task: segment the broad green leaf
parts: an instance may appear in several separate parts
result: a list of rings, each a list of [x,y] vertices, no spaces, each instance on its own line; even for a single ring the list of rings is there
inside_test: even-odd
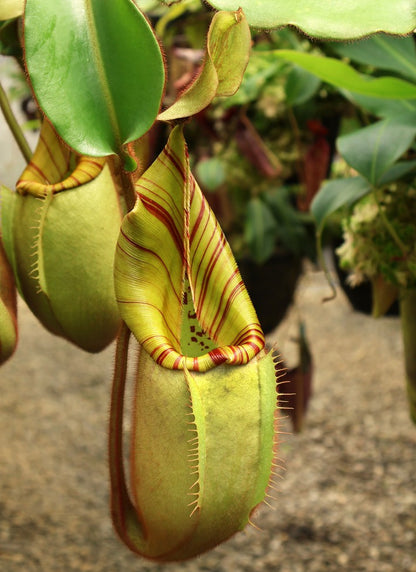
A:
[[[236,12],[218,12],[213,19],[208,34],[205,58],[201,72],[188,89],[181,94],[176,102],[158,116],[158,120],[169,121],[194,115],[208,106],[215,97],[230,96],[234,94],[240,86],[249,58],[251,47],[251,40],[250,31],[246,19],[240,10]]]
[[[355,93],[373,97],[403,99],[416,99],[416,85],[402,79],[393,77],[387,77],[375,78],[358,73],[353,67],[337,59],[301,52],[290,50],[276,50],[272,52],[278,57],[296,64],[318,77],[322,80],[338,88],[348,90]]]
[[[320,78],[297,66],[294,66],[292,70],[289,72],[285,86],[286,102],[289,106],[295,106],[306,102],[316,93],[321,83]]]
[[[363,2],[359,0],[248,0],[208,0],[214,7],[220,10],[235,10],[242,8],[251,26],[268,29],[290,25],[294,25],[310,36],[322,38],[347,39],[362,37],[379,31],[383,31],[394,34],[402,34],[411,33],[416,27],[416,0],[367,0]]]
[[[332,296],[325,298],[329,300],[336,296],[336,290],[335,285],[327,266],[322,249],[322,234],[328,217],[342,207],[351,205],[371,191],[372,187],[362,176],[327,181],[315,196],[311,204],[311,210],[316,222],[316,245],[318,258],[332,290]]]
[[[27,0],[24,23],[25,57],[30,80],[39,105],[66,143],[81,154],[96,156],[104,156],[120,152],[123,145],[140,137],[151,127],[158,113],[164,85],[164,66],[160,48],[147,20],[131,0],[119,0],[115,2],[104,2],[100,0]]]
[[[115,258],[115,288],[121,316],[146,351],[160,364],[167,368],[205,371],[224,362],[231,364],[247,363],[263,346],[264,340],[258,320],[243,283],[230,248],[218,224],[190,170],[186,146],[180,125],[172,131],[166,147],[137,183],[138,199],[134,208],[123,220]],[[215,345],[215,350],[208,350],[203,342],[199,348],[200,356],[188,355],[187,348],[182,347],[184,320],[195,329],[195,338],[203,340],[206,334]],[[198,323],[198,328],[189,312],[183,314],[184,298],[189,294],[185,289],[185,276],[187,276]]]
[[[339,138],[337,142],[337,148],[348,164],[369,181],[373,185],[379,184],[382,177],[393,164],[411,145],[416,134],[416,127],[388,119],[385,119],[374,124]]]
[[[409,122],[416,123],[416,99],[386,99],[379,97],[371,97],[351,92],[341,89],[341,93],[349,100],[378,117],[391,118],[398,116],[403,116],[407,114]]]
[[[416,168],[416,160],[408,161],[399,162],[394,164],[384,173],[379,182],[380,185],[383,186],[391,183],[397,181],[408,174],[412,173]]]
[[[22,15],[24,10],[24,0],[1,0],[0,5],[0,20],[6,20],[18,17]]]
[[[323,185],[311,203],[311,211],[316,221],[318,231],[322,231],[327,217],[334,213],[343,206],[348,206],[367,194],[371,191],[371,187],[368,182],[362,177],[358,176],[349,178],[333,180],[329,181]]]
[[[331,44],[331,48],[339,55],[346,57],[358,63],[370,65],[379,70],[390,70],[407,78],[414,81],[416,80],[416,47],[413,37],[395,37],[389,36],[384,35],[377,35],[355,42],[346,44],[340,43],[335,43]]]
[[[255,197],[248,202],[247,209],[244,234],[252,256],[254,260],[260,264],[266,261],[274,251],[276,238],[276,222],[270,207],[264,201],[257,197]]]

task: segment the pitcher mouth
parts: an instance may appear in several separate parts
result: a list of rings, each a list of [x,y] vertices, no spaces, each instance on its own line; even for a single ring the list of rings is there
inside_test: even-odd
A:
[[[195,371],[204,372],[223,364],[234,365],[242,365],[247,363],[263,349],[264,345],[264,337],[259,326],[258,329],[254,329],[247,333],[246,339],[241,341],[240,345],[232,345],[217,347],[204,354],[192,357],[180,353],[167,343],[161,344],[149,352],[154,361],[160,365],[169,369],[177,370],[181,370],[185,369]],[[151,340],[143,340],[142,344],[145,348]]]
[[[76,155],[59,139],[49,122],[44,119],[39,140],[34,155],[17,182],[16,189],[20,194],[29,194],[43,198],[49,194],[54,194],[66,190],[77,188],[95,179],[101,172],[107,159],[101,158]]]
[[[163,331],[163,333],[158,333],[143,337],[136,336],[143,348],[158,365],[168,369],[204,372],[223,364],[232,365],[245,365],[258,354],[265,347],[265,339],[264,334],[259,323],[254,321],[246,326],[241,330],[237,330],[236,338],[224,339],[218,340],[208,331],[201,326],[194,304],[187,277],[185,275],[185,292],[183,299],[180,335],[175,335],[175,331],[170,327],[162,312],[152,308],[159,321],[154,323],[153,331]],[[137,302],[138,306],[147,306],[147,302]],[[118,299],[119,305],[123,306],[123,301]],[[251,311],[249,306],[247,311]]]

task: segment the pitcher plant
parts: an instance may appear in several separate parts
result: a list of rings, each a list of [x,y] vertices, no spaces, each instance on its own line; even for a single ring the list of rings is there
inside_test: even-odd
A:
[[[331,1],[209,0],[213,16],[207,32],[204,55],[198,73],[170,107],[164,105],[167,63],[149,18],[141,9],[144,0],[3,0],[0,10],[2,50],[10,52],[26,70],[26,77],[38,106],[43,128],[33,158],[1,90],[0,105],[28,163],[14,190],[1,188],[2,223],[0,253],[0,361],[10,358],[17,341],[15,288],[46,329],[90,352],[100,351],[117,336],[117,342],[109,427],[111,511],[115,529],[122,540],[134,553],[162,562],[188,559],[219,544],[253,521],[253,510],[272,496],[274,472],[281,466],[277,456],[280,398],[278,353],[265,348],[265,338],[225,236],[191,172],[184,132],[187,123],[218,97],[227,97],[238,91],[251,51],[251,26],[266,29],[291,24],[311,35],[341,39],[364,36],[382,29],[392,33],[410,33],[416,26],[416,0],[369,2],[365,14],[357,0],[333,8]],[[134,366],[135,379],[127,479],[123,454],[123,416],[127,373]],[[159,122],[170,125],[170,136],[159,155],[149,162],[146,134]],[[139,344],[137,363],[132,367],[129,344]],[[166,11],[177,9],[179,2],[160,2]]]

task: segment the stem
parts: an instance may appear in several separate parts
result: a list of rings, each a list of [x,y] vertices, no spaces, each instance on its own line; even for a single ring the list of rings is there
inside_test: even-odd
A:
[[[408,289],[400,291],[400,310],[402,333],[404,348],[405,368],[406,372],[407,392],[411,419],[416,425],[416,289]]]
[[[111,397],[109,428],[109,457],[110,479],[110,502],[113,525],[118,535],[132,551],[135,551],[138,539],[143,538],[142,530],[134,507],[129,496],[126,481],[123,460],[123,422],[124,400],[127,372],[128,351],[130,335],[131,333],[126,324],[123,323],[117,341],[113,382]]]
[[[392,239],[398,247],[402,253],[403,258],[406,258],[408,253],[407,248],[401,240],[394,228],[388,219],[385,212],[382,208],[377,196],[377,189],[374,187],[372,187],[373,196],[375,201],[377,205],[379,214],[386,228]]]
[[[130,211],[134,208],[137,198],[133,173],[126,171],[122,167],[120,172],[121,176],[124,197],[126,202],[127,210]]]
[[[122,182],[124,197],[126,202],[127,210],[129,211],[133,209],[137,200],[137,195],[135,185],[136,181],[140,178],[146,168],[146,163],[139,154],[137,158],[136,153],[137,149],[134,149],[132,144],[128,144],[120,149],[118,155],[121,167],[120,172]]]
[[[121,498],[120,505],[124,504],[127,493],[123,463],[122,440],[122,427],[124,404],[124,396],[127,372],[127,367],[128,347],[130,335],[130,331],[124,323],[117,339],[113,383],[111,397],[109,428],[109,450],[112,512],[115,526],[117,530],[119,526],[117,523],[120,517],[122,510],[117,501],[119,494]]]
[[[22,154],[27,163],[29,163],[32,156],[32,152],[20,126],[17,121],[9,103],[7,95],[3,87],[0,82],[0,106],[7,123]]]

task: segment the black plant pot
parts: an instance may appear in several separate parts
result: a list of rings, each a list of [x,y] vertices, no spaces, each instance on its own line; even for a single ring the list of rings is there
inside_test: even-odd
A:
[[[269,333],[279,324],[284,317],[292,301],[298,279],[302,271],[302,258],[291,253],[277,253],[261,266],[248,258],[243,258],[238,261],[239,268],[263,329],[264,333]]]

